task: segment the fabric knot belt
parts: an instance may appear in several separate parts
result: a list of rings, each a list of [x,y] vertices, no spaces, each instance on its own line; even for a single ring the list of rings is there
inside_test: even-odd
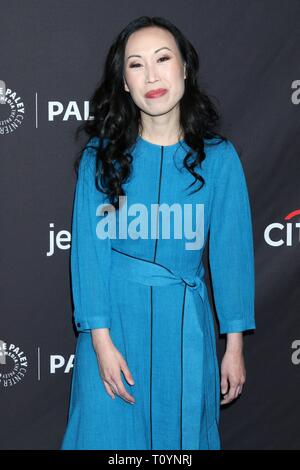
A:
[[[182,313],[183,317],[182,328],[182,375],[181,426],[180,449],[197,449],[199,444],[199,436],[207,435],[208,448],[212,448],[214,444],[213,440],[216,433],[216,416],[218,412],[216,396],[216,356],[212,339],[213,325],[207,305],[208,300],[204,275],[204,267],[201,262],[199,273],[182,273],[170,269],[162,265],[132,256],[112,248],[111,253],[111,278],[129,281],[151,286],[164,286],[182,284],[185,288],[183,298]],[[208,422],[203,423],[203,415]]]
[[[130,280],[146,285],[153,286],[160,286],[176,284],[186,284],[189,289],[197,290],[202,298],[204,299],[205,284],[203,280],[204,276],[204,268],[202,264],[200,274],[195,276],[183,274],[156,263],[128,255],[112,248],[112,271],[113,275]]]

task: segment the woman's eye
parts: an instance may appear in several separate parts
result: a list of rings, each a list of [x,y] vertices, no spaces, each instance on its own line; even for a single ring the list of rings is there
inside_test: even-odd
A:
[[[129,65],[129,68],[136,68],[140,66],[142,64],[137,63],[133,63]],[[162,59],[163,61],[167,60],[171,59],[170,58],[169,56],[164,56],[158,59],[158,61],[161,61]],[[164,59],[166,59],[164,60],[163,60]]]
[[[162,57],[158,60],[164,59],[168,60],[171,58],[167,56],[164,56]]]

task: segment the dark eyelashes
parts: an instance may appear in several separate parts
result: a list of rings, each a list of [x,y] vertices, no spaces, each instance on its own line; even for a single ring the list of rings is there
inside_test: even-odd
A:
[[[137,68],[135,67],[140,65],[141,64],[137,64],[134,63],[130,64],[129,68]],[[164,56],[159,59],[158,58],[159,62],[162,58],[163,59],[169,60],[171,58],[168,56]]]

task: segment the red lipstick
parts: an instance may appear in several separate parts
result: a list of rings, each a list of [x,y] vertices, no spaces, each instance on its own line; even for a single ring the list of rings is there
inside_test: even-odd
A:
[[[151,90],[145,94],[145,97],[148,98],[154,98],[162,96],[168,91],[167,89],[159,88],[158,89],[152,90]]]

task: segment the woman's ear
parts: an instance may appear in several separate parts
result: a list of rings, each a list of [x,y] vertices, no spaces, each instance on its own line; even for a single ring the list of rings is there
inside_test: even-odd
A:
[[[124,88],[126,92],[129,92],[129,89],[126,82],[124,75],[123,76],[123,80]]]
[[[184,78],[185,80],[187,76],[186,69],[186,61],[184,64]]]

